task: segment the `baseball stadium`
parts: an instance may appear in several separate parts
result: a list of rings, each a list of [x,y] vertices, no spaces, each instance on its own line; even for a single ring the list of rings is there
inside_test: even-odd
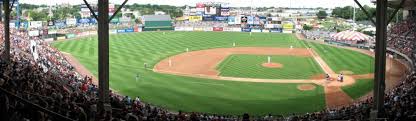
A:
[[[312,7],[306,8],[292,6],[292,1],[279,4],[265,0],[263,4],[254,5],[253,1],[224,1],[180,3],[163,3],[155,2],[146,4],[135,1],[83,0],[76,4],[63,2],[59,3],[34,3],[27,0],[1,0],[3,17],[0,23],[0,55],[0,120],[79,120],[92,121],[96,120],[159,121],[255,121],[342,120],[416,120],[416,74],[414,70],[416,26],[415,0],[352,0],[348,2],[337,0],[322,0]],[[345,5],[334,7],[329,4],[345,3]],[[305,4],[313,4],[302,0],[293,0]],[[374,13],[375,19],[370,18]],[[380,24],[385,22],[389,25]]]

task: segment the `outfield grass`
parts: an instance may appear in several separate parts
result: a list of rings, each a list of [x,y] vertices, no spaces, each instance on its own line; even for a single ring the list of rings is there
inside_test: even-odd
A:
[[[323,109],[325,105],[323,88],[319,86],[314,91],[300,91],[296,88],[296,84],[246,83],[248,82],[218,81],[156,73],[148,70],[143,69],[143,63],[147,63],[152,66],[164,58],[184,52],[186,47],[191,50],[198,50],[214,48],[221,48],[232,47],[232,43],[236,42],[237,46],[248,47],[258,46],[277,47],[290,47],[291,45],[297,48],[304,48],[303,43],[290,34],[262,33],[255,33],[251,36],[247,33],[217,32],[167,32],[164,34],[161,32],[144,32],[142,33],[120,34],[110,36],[110,87],[115,91],[122,94],[132,96],[140,96],[144,101],[176,111],[178,110],[216,113],[227,114],[241,114],[245,112],[256,115],[262,115],[270,113],[275,114],[303,113],[317,111]],[[92,37],[92,41],[87,38],[82,38],[77,41],[70,40],[53,43],[53,46],[64,52],[70,53],[75,57],[88,69],[97,77],[97,60],[98,56],[97,45],[97,37]],[[141,74],[141,79],[136,82],[135,79],[136,74]]]
[[[312,42],[304,42],[307,44],[317,52],[330,67],[333,70],[337,73],[340,73],[340,71],[350,71],[354,73],[352,74],[363,74],[374,73],[374,58],[371,57],[362,53],[346,49],[333,47],[328,45],[320,44]]]
[[[217,68],[220,72],[220,76],[233,77],[251,78],[274,79],[310,79],[314,75],[323,74],[323,70],[320,67],[314,60],[312,57],[308,57],[286,56],[282,55],[276,56],[270,56],[272,62],[281,64],[284,66],[281,68],[267,68],[262,66],[262,64],[267,62],[267,56],[263,55],[248,55],[234,54],[236,55],[231,55],[221,62]]]

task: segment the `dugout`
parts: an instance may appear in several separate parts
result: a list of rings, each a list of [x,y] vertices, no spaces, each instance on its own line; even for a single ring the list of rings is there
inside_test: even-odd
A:
[[[146,31],[157,31],[170,30],[174,30],[173,26],[172,25],[172,20],[170,16],[171,15],[146,15],[142,16],[142,21],[144,26],[143,30]]]

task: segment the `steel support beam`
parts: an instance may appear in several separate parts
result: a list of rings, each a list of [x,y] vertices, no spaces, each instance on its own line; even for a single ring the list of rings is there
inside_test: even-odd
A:
[[[404,4],[405,2],[405,0],[401,0],[400,4],[395,8],[395,10],[389,18],[387,23],[390,23],[392,21],[399,10]]]
[[[16,1],[17,0],[13,0],[11,6],[10,4],[10,9],[8,10],[12,11],[12,9]]]
[[[3,6],[1,4],[0,6],[0,20],[2,23],[3,19],[3,11],[2,13],[3,8],[2,10]]]
[[[375,120],[380,119],[384,117],[384,105],[385,83],[386,61],[386,42],[387,36],[386,38],[387,24],[387,0],[377,0],[376,6],[376,34],[375,55],[375,73],[374,77],[375,81],[374,86],[374,98],[373,108],[371,114],[370,120]]]
[[[5,47],[4,54],[4,59],[6,62],[10,62],[10,57],[11,59],[10,54],[10,28],[9,24],[10,20],[10,0],[3,0],[4,17],[4,37],[5,45],[4,43]]]
[[[120,7],[119,5],[119,7],[115,12],[110,18],[109,21],[111,21],[116,15],[117,14],[119,13],[122,8],[127,2],[129,0],[125,0],[122,4]]]
[[[85,0],[83,0],[86,5],[95,19],[98,21],[98,17],[95,13],[93,9],[91,7],[89,3]]]
[[[105,108],[109,105],[109,53],[109,20],[108,22],[109,16],[108,17],[109,9],[109,0],[99,0],[98,3],[98,13],[99,13],[97,21],[98,21],[98,69],[99,91],[99,97],[98,112],[102,112],[109,108]]]
[[[359,0],[354,0],[355,3],[359,6],[362,11],[363,9],[363,11],[366,15],[369,20],[375,25],[376,25],[376,22],[373,20],[372,15],[370,15],[366,9],[362,6],[360,2],[357,1]]]

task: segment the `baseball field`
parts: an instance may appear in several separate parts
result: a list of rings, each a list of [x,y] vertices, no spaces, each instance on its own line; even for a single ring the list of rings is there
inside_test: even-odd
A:
[[[110,88],[117,93],[134,97],[139,96],[144,102],[176,111],[181,110],[187,112],[200,112],[222,114],[237,114],[248,113],[256,115],[304,113],[318,111],[328,107],[349,103],[371,91],[372,85],[372,76],[359,76],[373,73],[374,60],[371,56],[355,51],[317,43],[298,40],[296,36],[291,34],[267,33],[252,33],[254,34],[235,32],[142,32],[144,33],[116,34],[110,36]],[[54,42],[53,46],[66,53],[70,54],[84,67],[96,77],[98,73],[97,64],[98,54],[97,37],[86,37],[73,40]],[[330,82],[324,81],[324,76],[327,72],[334,78],[341,73],[345,74],[347,82]],[[278,66],[267,66],[274,64]]]

